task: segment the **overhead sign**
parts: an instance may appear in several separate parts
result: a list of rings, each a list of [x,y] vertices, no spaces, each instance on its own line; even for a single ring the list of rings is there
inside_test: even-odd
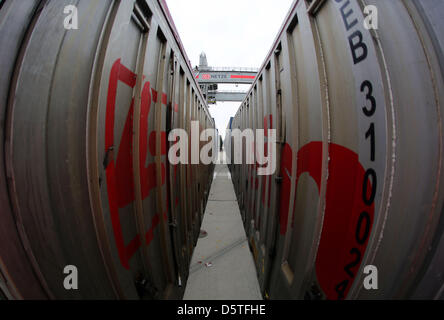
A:
[[[215,73],[211,74],[209,73],[205,73],[196,76],[196,79],[209,80],[213,80],[216,82],[221,80],[238,79],[242,79],[246,80],[249,79],[254,80],[256,76],[252,75],[233,74],[227,73]]]

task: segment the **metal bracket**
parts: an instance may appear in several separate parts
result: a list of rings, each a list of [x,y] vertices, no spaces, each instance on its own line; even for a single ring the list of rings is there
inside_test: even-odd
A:
[[[169,224],[170,227],[177,228],[177,220],[175,220],[171,222]]]
[[[323,296],[317,284],[313,283],[310,290],[307,290],[304,297],[304,300],[322,300],[323,298]]]
[[[136,289],[138,293],[138,295],[142,298],[147,297],[153,299],[157,299],[158,297],[158,293],[159,293],[157,289],[151,282],[141,275],[136,279],[135,283]]]
[[[114,146],[111,146],[106,152],[104,162],[103,161],[104,169],[106,170],[111,161],[115,160],[114,159],[113,150],[114,150]]]

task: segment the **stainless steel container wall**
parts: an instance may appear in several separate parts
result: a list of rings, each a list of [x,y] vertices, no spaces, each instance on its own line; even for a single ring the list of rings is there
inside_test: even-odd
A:
[[[233,121],[233,129],[277,129],[277,170],[272,176],[257,176],[257,165],[229,165],[256,264],[261,287],[269,298],[346,299],[443,298],[444,270],[443,249],[443,141],[442,120],[444,97],[443,69],[444,24],[441,19],[444,8],[442,1],[409,0],[405,1],[364,1],[329,0],[325,1],[295,1],[289,14],[247,97],[240,107]],[[378,269],[378,290],[368,290],[363,287],[365,265],[375,265]],[[379,17],[379,29],[366,30],[364,8],[368,5],[377,6]]]
[[[1,134],[1,157],[0,190],[1,211],[0,216],[0,290],[5,298],[107,299],[120,298],[173,298],[182,296],[194,245],[197,238],[212,176],[213,165],[170,165],[167,160],[168,134],[173,128],[183,128],[190,132],[192,119],[199,121],[200,131],[214,126],[164,1],[58,1],[5,1],[0,11],[1,70],[0,95],[1,122],[6,126],[5,135]],[[73,3],[78,7],[79,30],[64,29],[64,7]],[[63,272],[66,265],[75,265],[79,271],[79,290],[66,290],[63,285],[66,276]]]

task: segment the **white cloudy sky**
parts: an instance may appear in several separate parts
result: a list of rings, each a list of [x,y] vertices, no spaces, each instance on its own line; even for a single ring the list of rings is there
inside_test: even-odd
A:
[[[260,67],[272,45],[275,38],[288,12],[293,0],[167,0],[167,3],[189,58],[193,67],[199,64],[199,56],[202,51],[206,53],[209,65],[215,67]],[[220,134],[224,135],[230,116],[234,115],[240,103],[220,102],[215,105],[210,106],[210,111],[215,120]],[[243,90],[245,86],[239,86],[236,90]]]

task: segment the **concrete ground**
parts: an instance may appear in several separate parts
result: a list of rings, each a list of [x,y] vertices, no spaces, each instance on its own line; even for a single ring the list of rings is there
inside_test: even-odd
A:
[[[185,291],[184,300],[262,300],[261,294],[252,255],[249,249],[248,244],[234,190],[228,168],[225,164],[217,164],[215,170],[215,178],[213,182],[201,229],[206,231],[208,235],[198,240],[191,262],[190,272]]]

